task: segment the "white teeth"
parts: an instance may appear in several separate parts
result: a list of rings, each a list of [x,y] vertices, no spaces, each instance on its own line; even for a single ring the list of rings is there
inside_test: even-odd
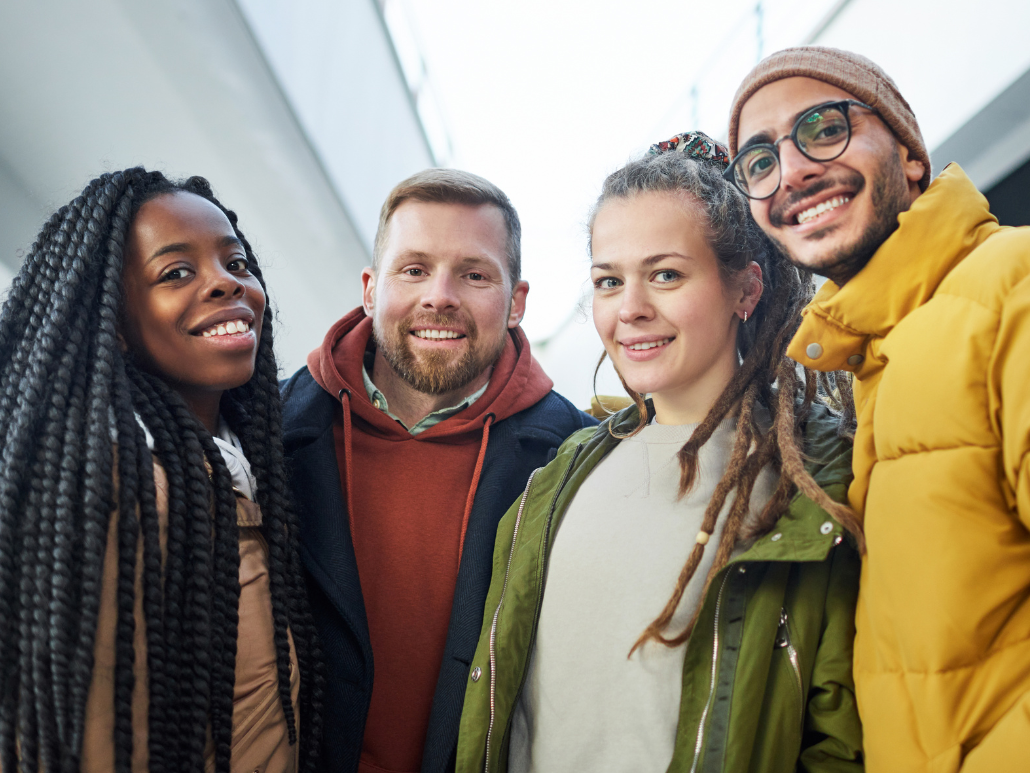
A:
[[[425,339],[439,340],[442,339],[456,339],[462,337],[462,334],[454,331],[429,329],[418,330],[413,331],[416,336]]]
[[[632,350],[645,350],[665,345],[671,342],[673,338],[667,338],[659,341],[647,342],[629,345],[628,348]]]
[[[803,211],[797,215],[797,220],[798,224],[803,224],[808,221],[827,211],[829,211],[849,202],[851,197],[845,196],[838,196]]]
[[[241,334],[249,332],[250,328],[249,324],[242,320],[235,320],[222,324],[215,325],[208,329],[201,332],[203,337],[214,337],[237,334]]]

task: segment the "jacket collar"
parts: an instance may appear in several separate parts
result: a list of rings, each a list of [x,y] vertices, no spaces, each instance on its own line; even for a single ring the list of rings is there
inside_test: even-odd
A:
[[[863,365],[873,366],[877,353],[869,349],[870,340],[883,338],[907,315],[930,299],[949,272],[998,227],[985,199],[957,164],[950,164],[907,211],[899,215],[899,227],[881,246],[862,270],[842,288],[828,279],[805,311],[803,320],[788,350],[788,355],[803,365],[820,371],[849,370],[864,378]]]

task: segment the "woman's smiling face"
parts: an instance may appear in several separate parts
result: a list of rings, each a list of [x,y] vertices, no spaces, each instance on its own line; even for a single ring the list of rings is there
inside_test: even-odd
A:
[[[645,193],[605,201],[595,218],[592,231],[593,320],[608,354],[621,376],[635,392],[652,395],[660,423],[687,423],[701,420],[718,397],[738,366],[736,335],[742,312],[752,312],[760,294],[760,270],[756,295],[753,281],[734,282],[739,288],[729,286],[721,273],[719,262],[708,240],[707,223],[700,205],[683,193]],[[758,266],[751,264],[746,276],[755,277]]]
[[[210,201],[191,193],[178,192],[158,196],[141,206],[128,231],[123,278],[125,298],[122,335],[138,366],[164,380],[181,395],[208,427],[217,420],[217,405],[223,391],[246,383],[253,376],[266,298],[257,278],[250,271],[244,248],[224,213]]]

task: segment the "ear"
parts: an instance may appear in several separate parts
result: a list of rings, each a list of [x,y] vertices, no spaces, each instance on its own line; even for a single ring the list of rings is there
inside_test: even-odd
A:
[[[361,277],[362,285],[362,303],[364,311],[367,316],[372,316],[376,276],[374,270],[370,267],[365,267],[362,271]]]
[[[524,280],[519,280],[513,289],[507,327],[511,329],[517,327],[524,316],[526,307],[526,300],[529,289],[529,283]]]
[[[899,142],[899,154],[902,162],[902,166],[911,191],[913,200],[922,192],[918,185],[927,171],[923,162],[913,158],[910,150]]]
[[[750,318],[764,291],[763,275],[761,266],[753,261],[746,267],[740,291],[740,296],[737,303],[737,314],[741,317],[746,313]]]

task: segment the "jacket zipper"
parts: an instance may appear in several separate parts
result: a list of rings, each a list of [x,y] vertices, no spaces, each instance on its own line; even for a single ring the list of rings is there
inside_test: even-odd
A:
[[[786,650],[798,690],[800,706],[801,706],[799,723],[803,732],[805,703],[802,677],[800,673],[799,655],[791,640],[788,625],[788,615],[785,608],[781,608],[780,621],[780,630],[777,635],[776,646]]]
[[[490,716],[486,741],[486,757],[485,768],[489,769],[490,754],[492,735],[495,717],[496,659],[495,649],[497,624],[501,607],[505,597],[508,579],[524,509],[534,477],[541,467],[531,473],[517,512],[512,541],[512,545],[507,564],[498,605],[493,616],[490,633],[489,644],[489,655],[490,677],[489,694]]]
[[[723,594],[731,571],[726,570],[718,592],[714,616],[714,627],[710,691],[701,715],[695,747],[694,757],[689,773],[696,773],[697,768],[703,743],[706,720],[713,702],[716,684],[719,640],[719,621]]]
[[[523,509],[529,493],[529,488],[537,470],[530,477],[517,514],[511,549],[502,586],[502,592],[495,611],[491,627],[489,652],[490,656],[490,717],[487,734],[484,773],[490,773],[490,755],[492,736],[495,719],[495,690],[496,668],[495,653],[496,631],[499,614],[503,602]],[[546,558],[548,536],[553,517],[557,499],[568,480],[571,471],[583,446],[579,445],[575,449],[552,499],[544,532],[544,553]],[[544,586],[542,573],[538,589],[533,625],[530,637],[531,642],[535,641],[535,632],[537,627]],[[517,704],[524,686],[527,668],[523,672],[522,680],[516,693],[514,705]],[[546,564],[542,571],[546,573]]]

